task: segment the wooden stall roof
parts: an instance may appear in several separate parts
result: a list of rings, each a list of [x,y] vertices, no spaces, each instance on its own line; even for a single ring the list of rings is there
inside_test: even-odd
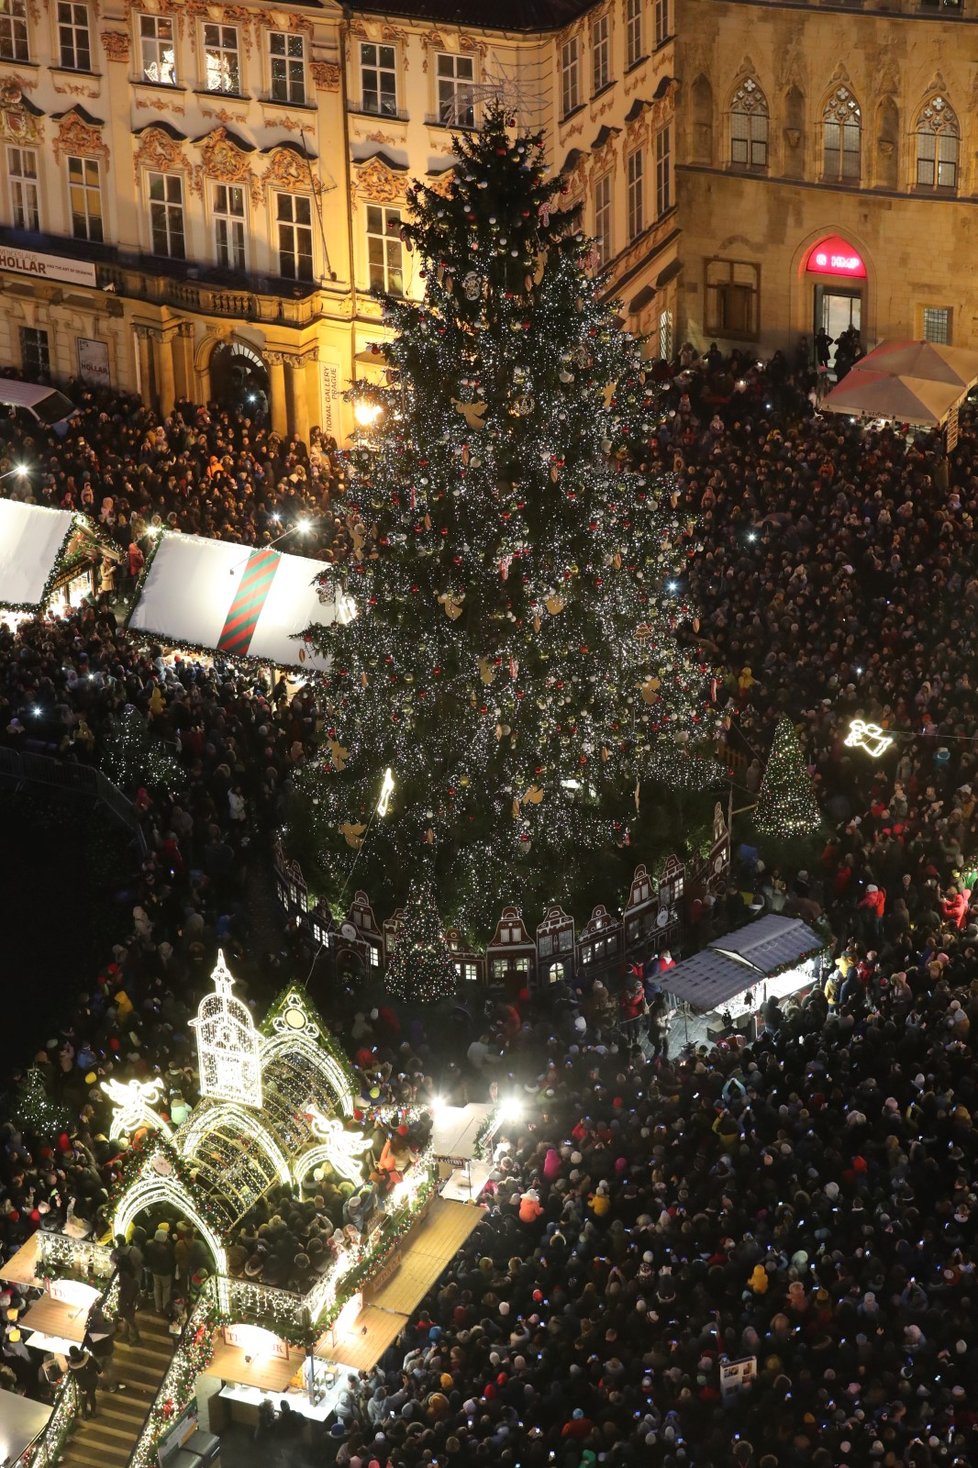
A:
[[[48,1295],[43,1295],[32,1304],[20,1322],[22,1329],[41,1332],[46,1335],[58,1337],[80,1344],[84,1339],[87,1317],[91,1308],[90,1303],[70,1303],[53,1299]]]
[[[371,1371],[408,1322],[408,1316],[367,1305],[338,1341],[331,1343],[331,1331],[322,1337],[314,1349],[317,1356],[351,1370]]]
[[[0,1265],[0,1279],[9,1283],[25,1285],[34,1285],[38,1283],[35,1272],[38,1250],[38,1236],[35,1232],[5,1264]]]
[[[409,1315],[439,1277],[470,1234],[484,1218],[484,1211],[476,1205],[435,1198],[426,1215],[406,1239],[396,1268],[376,1292],[365,1287],[364,1298],[366,1303],[397,1314]]]
[[[289,1346],[288,1357],[262,1356],[257,1360],[248,1358],[248,1353],[243,1347],[228,1345],[218,1333],[213,1354],[207,1372],[226,1381],[259,1388],[274,1393],[283,1392],[297,1372],[301,1370],[305,1358],[303,1350]]]

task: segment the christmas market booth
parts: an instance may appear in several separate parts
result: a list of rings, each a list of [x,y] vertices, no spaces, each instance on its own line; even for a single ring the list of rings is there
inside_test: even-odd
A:
[[[103,541],[93,523],[81,514],[0,498],[0,609],[8,609],[3,620],[11,621],[11,615],[34,615],[46,606],[56,613],[98,591],[98,568],[105,557],[118,558],[116,548]]]
[[[827,940],[800,919],[768,913],[739,929],[718,938],[697,953],[671,967],[663,981],[677,1008],[672,1034],[680,1044],[692,1039],[710,1041],[733,1029],[752,1039],[757,1029],[757,1014],[768,999],[782,999],[800,992],[818,980]]]
[[[927,342],[887,340],[858,361],[821,404],[825,410],[867,420],[885,420],[925,429],[946,428],[949,450],[957,442],[957,416],[961,405],[978,380],[978,352]]]
[[[149,635],[169,645],[257,661],[277,667],[319,671],[327,669],[330,661],[303,636],[313,622],[327,626],[350,614],[341,595],[324,603],[316,579],[323,569],[320,562],[274,550],[162,531],[147,560],[127,623],[131,631]]]
[[[81,1340],[93,1301],[115,1312],[118,1280],[110,1254],[111,1241],[139,1226],[150,1231],[191,1228],[208,1255],[174,1308],[174,1353],[127,1461],[139,1468],[174,1460],[177,1450],[209,1460],[229,1422],[257,1423],[262,1404],[286,1400],[307,1432],[333,1416],[349,1370],[369,1370],[406,1326],[408,1318],[484,1214],[473,1201],[442,1192],[455,1160],[434,1154],[431,1116],[425,1107],[398,1108],[361,1095],[357,1075],[301,990],[289,986],[257,1026],[221,956],[192,1026],[196,1033],[200,1100],[183,1118],[169,1115],[161,1079],[104,1082],[113,1106],[111,1137],[130,1142],[128,1162],[109,1206],[109,1226],[103,1241],[40,1232],[10,1266],[42,1291],[22,1322],[47,1351]],[[271,1216],[277,1228],[302,1205],[318,1222],[297,1278],[291,1259],[285,1276],[290,1287],[262,1278],[262,1248],[240,1242],[257,1218]],[[45,1429],[18,1461],[35,1468],[56,1462],[78,1417],[78,1392],[67,1372]],[[476,1155],[476,1133],[491,1137],[494,1117],[480,1114],[450,1125],[451,1141]],[[90,1425],[79,1426],[82,1448]]]

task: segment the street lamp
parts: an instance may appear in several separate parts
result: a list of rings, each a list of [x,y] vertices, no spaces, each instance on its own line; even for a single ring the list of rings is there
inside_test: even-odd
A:
[[[12,469],[0,474],[0,480],[15,476],[21,478],[27,477],[30,473],[30,467],[25,464],[18,464]]]

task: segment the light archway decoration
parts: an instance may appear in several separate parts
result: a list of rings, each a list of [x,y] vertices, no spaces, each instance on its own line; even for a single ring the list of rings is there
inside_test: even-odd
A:
[[[220,1237],[199,1208],[180,1178],[173,1162],[164,1149],[159,1149],[148,1158],[136,1179],[126,1188],[116,1204],[112,1222],[112,1236],[127,1235],[137,1216],[146,1209],[155,1205],[169,1206],[189,1220],[199,1232],[212,1253],[215,1273],[222,1276],[228,1273],[226,1250]]]
[[[197,1149],[211,1135],[219,1131],[241,1133],[256,1143],[271,1164],[283,1185],[291,1182],[291,1170],[283,1152],[271,1134],[254,1112],[231,1102],[220,1102],[210,1107],[197,1107],[177,1136],[178,1149],[190,1165],[194,1162]]]
[[[262,1064],[266,1072],[273,1061],[288,1054],[299,1054],[317,1071],[345,1115],[352,1116],[357,1091],[351,1069],[317,1021],[301,993],[293,986],[287,992],[266,1025],[261,1054]]]

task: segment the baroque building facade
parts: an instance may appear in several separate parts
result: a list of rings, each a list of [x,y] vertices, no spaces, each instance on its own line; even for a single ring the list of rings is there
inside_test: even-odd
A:
[[[974,0],[847,0],[829,5],[768,0],[685,0],[676,63],[681,80],[679,193],[684,242],[680,328],[694,343],[788,348],[824,327],[833,338],[853,324],[869,347],[888,337],[970,345],[978,315],[971,256],[978,181],[976,125],[978,38]]]
[[[552,165],[565,175],[568,200],[581,202],[584,226],[599,236],[611,294],[622,297],[628,327],[651,335],[650,349],[671,350],[681,272],[675,180],[674,0],[490,0],[461,24],[457,7],[439,0],[263,5],[179,0],[7,0],[0,12],[0,358],[31,378],[75,376],[139,391],[166,411],[179,396],[265,402],[274,428],[305,437],[315,423],[343,438],[352,424],[343,393],[385,335],[376,290],[420,296],[423,284],[400,240],[399,225],[412,176],[444,189],[451,177],[451,130],[475,126],[488,99],[500,97],[523,124],[544,129]]]

